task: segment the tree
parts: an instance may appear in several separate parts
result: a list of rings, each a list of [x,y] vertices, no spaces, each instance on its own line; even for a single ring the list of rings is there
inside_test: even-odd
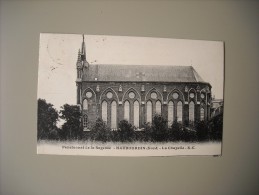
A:
[[[80,120],[81,114],[78,106],[66,104],[61,107],[60,115],[61,114],[60,118],[65,120],[65,122],[62,126],[62,128],[60,132],[60,135],[62,139],[77,139],[81,138],[82,132],[81,128],[80,127]]]
[[[56,109],[55,108],[54,109],[52,104],[46,102],[46,100],[42,99],[38,99],[38,114],[37,133],[37,139],[57,139],[58,137],[58,133],[57,135],[58,129],[56,125],[56,124],[58,120],[58,113]]]
[[[222,140],[223,128],[223,113],[222,113],[218,115],[214,117],[213,117],[209,123],[209,129],[210,139],[215,140],[221,141]]]

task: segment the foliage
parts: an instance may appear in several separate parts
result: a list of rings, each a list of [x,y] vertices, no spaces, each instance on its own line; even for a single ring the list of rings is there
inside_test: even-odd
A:
[[[58,120],[58,113],[56,109],[55,108],[54,109],[52,104],[46,102],[46,100],[42,99],[38,99],[38,114],[37,133],[37,139],[57,139],[58,137],[58,129],[56,125],[56,124]]]
[[[222,140],[223,124],[223,114],[224,113],[220,114],[210,120],[209,125],[209,131],[210,139],[213,140]]]
[[[204,121],[195,121],[195,123],[194,127],[196,131],[198,141],[204,141],[208,140],[209,130],[207,123]]]
[[[90,139],[94,141],[96,140],[97,141],[101,141],[105,142],[110,140],[111,139],[110,136],[110,130],[108,129],[106,124],[102,119],[98,118],[92,128],[90,134]]]
[[[144,134],[141,140],[146,141],[153,141],[152,136],[152,125],[149,123],[145,123],[144,126]]]
[[[170,131],[169,136],[169,140],[172,141],[181,141],[190,142],[197,141],[196,131],[191,128],[184,125],[181,125],[183,124],[176,121],[178,120],[175,120],[172,125]]]
[[[120,121],[118,126],[119,126],[118,134],[119,132],[120,141],[125,142],[127,141],[131,142],[129,141],[134,141],[135,139],[135,131],[133,126],[126,120],[122,120],[123,121]]]
[[[190,128],[184,127],[182,131],[182,134],[181,141],[189,142],[193,142],[197,141],[197,132],[194,130]]]
[[[145,123],[143,127],[143,131],[135,131],[135,127],[125,120],[119,122],[117,131],[111,131],[111,130],[102,119],[98,118],[91,128],[91,131],[83,133],[81,123],[81,114],[78,106],[65,104],[61,107],[60,116],[65,122],[60,130],[56,125],[59,118],[58,111],[54,108],[52,104],[48,103],[43,99],[38,99],[38,130],[37,139],[60,139],[65,140],[82,139],[84,134],[86,138],[95,141],[100,141],[104,142],[111,141],[117,142],[118,141],[122,142],[145,141],[143,142],[152,141],[157,141],[161,142],[168,141],[181,141],[190,142],[195,141],[222,140],[223,118],[223,114],[213,117],[209,122],[201,121],[196,121],[190,124],[186,121],[184,123],[180,123],[175,120],[169,129],[166,122],[169,122],[160,115],[155,115],[153,118],[152,123]]]
[[[167,141],[168,135],[167,120],[165,119],[160,115],[155,115],[153,119],[152,126],[152,131],[151,135],[153,140],[156,141]]]
[[[79,139],[81,138],[82,128],[80,128],[80,118],[81,114],[78,106],[66,104],[61,107],[60,115],[61,113],[60,118],[65,120],[65,122],[62,126],[62,128],[60,132],[60,138],[63,139],[67,140],[68,139]]]
[[[181,123],[177,122],[177,120],[174,120],[174,121],[171,127],[169,134],[169,140],[172,141],[177,141],[181,140],[183,136],[182,127]]]

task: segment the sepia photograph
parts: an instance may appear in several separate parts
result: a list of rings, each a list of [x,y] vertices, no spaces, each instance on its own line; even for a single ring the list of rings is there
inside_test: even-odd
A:
[[[196,40],[143,37],[138,37],[74,34],[61,34],[41,33],[39,45],[38,92],[37,133],[37,154],[66,155],[113,156],[178,156],[205,155],[218,156],[222,155],[223,113],[224,101],[223,97],[224,89],[224,43],[220,41]]]

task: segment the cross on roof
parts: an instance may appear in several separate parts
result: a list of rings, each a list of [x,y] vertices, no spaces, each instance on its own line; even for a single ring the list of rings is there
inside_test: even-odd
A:
[[[145,78],[145,73],[141,72],[137,72],[139,73],[136,73],[136,77],[141,79],[142,81],[144,76]]]

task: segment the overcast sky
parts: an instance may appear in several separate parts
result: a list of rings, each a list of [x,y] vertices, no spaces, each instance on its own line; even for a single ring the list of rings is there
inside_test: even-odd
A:
[[[212,86],[212,93],[217,98],[223,99],[224,55],[223,42],[215,41],[206,41],[160,38],[133,37],[119,36],[115,36],[85,35],[86,51],[86,55],[87,61],[91,64],[113,64],[136,65],[166,65],[173,66],[177,65],[186,66],[193,66],[205,82],[209,82]],[[82,39],[82,35],[72,34],[49,34],[45,33],[40,35],[39,71],[38,76],[38,98],[42,98],[51,103],[58,109],[66,103],[71,104],[76,104],[76,64],[78,51],[81,47]]]

